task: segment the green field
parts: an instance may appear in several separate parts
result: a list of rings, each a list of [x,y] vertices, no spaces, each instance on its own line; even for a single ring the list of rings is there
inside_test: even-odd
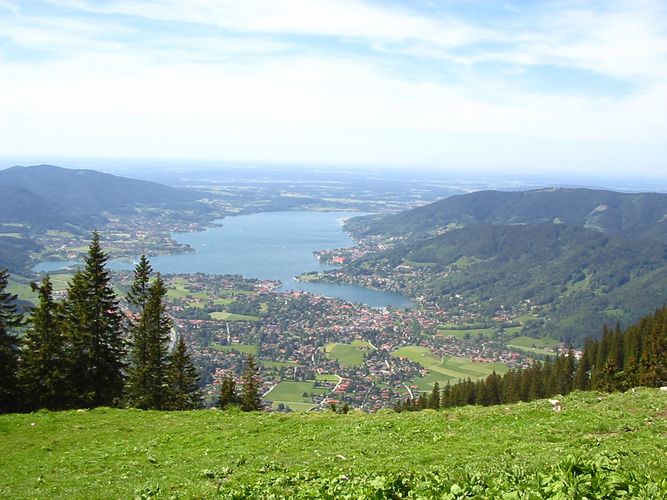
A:
[[[37,299],[37,294],[31,290],[30,281],[24,278],[11,275],[7,285],[6,292],[13,295],[16,295],[18,299],[36,303]]]
[[[474,380],[486,377],[494,371],[501,374],[508,370],[504,364],[498,362],[494,363],[471,362],[468,358],[452,357],[441,359],[437,357],[426,348],[419,346],[405,346],[393,352],[392,357],[404,357],[419,364],[428,370],[428,376],[418,378],[413,381],[421,391],[430,390],[436,381],[441,385],[448,381],[455,382],[459,379],[470,378]]]
[[[637,498],[654,499],[667,498],[667,459],[665,446],[667,395],[657,390],[639,389],[634,393],[618,394],[573,393],[563,399],[564,411],[555,414],[546,400],[493,407],[466,407],[443,411],[336,415],[331,413],[245,414],[235,411],[168,412],[104,409],[0,416],[0,497],[13,499],[46,498],[88,499],[93,498],[352,498],[356,499],[411,498]]]
[[[369,343],[364,341],[355,340],[351,344],[335,343],[331,343],[324,347],[327,358],[337,360],[341,366],[349,367],[358,366],[363,364],[365,355],[373,349]]]
[[[555,354],[555,348],[560,344],[557,340],[546,338],[537,339],[525,336],[519,336],[507,342],[506,345],[513,348],[518,349],[522,351],[544,355],[546,356]]]
[[[216,305],[227,305],[232,303],[236,301],[235,300],[234,298],[219,298],[217,299],[216,299],[212,302]]]
[[[252,354],[253,356],[257,356],[259,347],[257,344],[235,344],[225,345],[215,344],[211,346],[211,347],[217,350],[222,351],[234,351],[245,354]]]
[[[213,312],[209,314],[211,318],[216,320],[235,321],[258,321],[259,317],[255,316],[245,315],[236,314],[227,312]]]
[[[329,389],[321,387],[315,387],[313,382],[280,381],[269,393],[266,398],[272,401],[274,409],[280,402],[295,410],[302,411],[306,411],[316,406],[311,401],[310,394],[328,394]],[[302,396],[305,392],[309,396]]]
[[[523,328],[523,326],[514,326],[516,327],[512,327],[504,328],[504,335],[515,335],[519,333]]]
[[[294,362],[290,362],[268,361],[263,361],[262,364],[265,368],[293,368],[300,365]]]
[[[34,303],[37,301],[37,294],[31,290],[30,284],[31,280],[22,277],[11,275],[6,292],[17,295],[18,299],[28,301]],[[53,286],[53,291],[62,291],[66,290],[70,280],[73,275],[70,273],[55,273],[49,275]]]
[[[438,327],[437,335],[442,336],[452,336],[461,339],[467,336],[474,339],[481,335],[485,337],[490,338],[496,337],[496,328],[463,329],[444,328]]]
[[[185,298],[191,296],[191,292],[182,285],[178,284],[174,287],[172,287],[167,290],[167,298],[172,299],[178,299]]]
[[[208,292],[204,291],[193,292],[187,288],[187,281],[182,278],[176,278],[168,284],[167,297],[171,299],[181,299],[185,298],[204,299],[210,298],[210,294]]]

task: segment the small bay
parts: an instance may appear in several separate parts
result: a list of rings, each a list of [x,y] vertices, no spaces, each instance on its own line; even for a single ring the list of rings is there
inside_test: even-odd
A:
[[[296,281],[294,277],[305,272],[322,271],[333,268],[318,261],[312,251],[354,246],[355,242],[342,228],[344,219],[363,214],[348,212],[300,212],[268,212],[229,217],[215,222],[222,225],[197,232],[183,233],[174,233],[173,238],[180,243],[189,244],[195,251],[190,253],[151,257],[151,264],[155,270],[164,273],[238,274],[251,278],[279,280],[284,284],[278,291],[301,290],[320,295],[334,297],[375,307],[408,307],[411,303],[408,298],[400,294],[371,289],[356,285],[303,282]],[[45,261],[34,267],[35,272],[47,272],[78,264],[74,262]],[[109,264],[113,269],[132,269],[130,264],[120,261],[114,261]]]

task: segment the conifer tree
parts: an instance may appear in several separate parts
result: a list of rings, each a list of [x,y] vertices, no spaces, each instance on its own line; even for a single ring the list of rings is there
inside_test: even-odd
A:
[[[497,374],[494,370],[483,382],[484,386],[484,390],[486,402],[485,404],[490,405],[501,404],[502,380],[501,376]]]
[[[67,406],[67,370],[64,341],[60,321],[60,308],[53,298],[53,290],[51,281],[48,275],[42,279],[40,285],[33,284],[33,289],[38,295],[38,305],[32,311],[27,332],[25,337],[19,374],[19,379],[27,408],[32,409],[46,408],[53,410],[62,409]]]
[[[222,381],[219,398],[218,405],[220,409],[225,409],[231,406],[239,404],[239,398],[236,392],[236,385],[233,376],[230,374],[226,374]]]
[[[170,362],[169,353],[170,333],[173,327],[171,318],[166,313],[165,299],[167,291],[159,273],[150,287],[144,312],[146,328],[146,347],[148,383],[148,400],[151,408],[158,409],[163,409],[170,398],[167,368]],[[187,356],[185,349],[185,344],[183,344],[183,355]]]
[[[0,270],[0,413],[13,411],[18,408],[19,391],[17,374],[20,344],[18,337],[14,334],[13,330],[22,324],[22,316],[17,312],[16,295],[11,294],[6,291],[8,285],[9,277],[7,270]]]
[[[440,408],[440,387],[438,382],[436,381],[433,386],[431,393],[428,400],[428,407],[432,409],[436,409],[436,410]]]
[[[441,398],[441,408],[447,408],[453,406],[452,395],[452,386],[448,380],[442,391]]]
[[[150,284],[151,269],[147,259],[142,256],[141,262],[137,265],[133,283],[127,299],[137,312],[130,321],[130,331],[132,339],[131,357],[126,392],[127,404],[144,409],[164,409],[170,400],[170,389],[168,380],[167,367],[169,363],[169,352],[170,334],[173,326],[171,318],[167,315],[165,301],[167,291],[159,273]]]
[[[590,385],[590,372],[592,368],[595,357],[595,342],[591,339],[586,339],[584,346],[583,354],[577,365],[573,382],[573,388],[579,390],[588,390]]]
[[[202,407],[202,395],[198,385],[199,378],[196,370],[193,365],[185,343],[182,337],[179,337],[169,360],[169,364],[167,368],[167,380],[170,391],[166,409],[175,410],[187,410],[198,409]]]
[[[150,408],[149,388],[151,375],[148,356],[148,318],[146,314],[146,306],[149,299],[151,267],[146,256],[142,255],[140,261],[135,268],[133,282],[127,296],[130,312],[128,320],[130,337],[130,356],[127,381],[125,389],[126,395],[126,403],[130,406],[141,408]]]
[[[258,370],[255,359],[253,355],[248,355],[242,378],[243,383],[241,399],[241,409],[244,411],[255,411],[261,409],[261,399],[259,393],[260,387],[258,377]]]
[[[73,403],[79,406],[89,407],[117,404],[122,396],[124,381],[123,373],[125,349],[123,337],[122,318],[115,293],[112,287],[110,275],[106,268],[108,257],[101,247],[98,233],[94,231],[84,267],[74,275],[68,288],[67,298],[64,304],[64,329],[68,347],[69,368],[68,384],[72,391]]]
[[[131,311],[141,313],[145,308],[148,301],[152,268],[148,259],[145,255],[141,255],[139,263],[135,266],[133,282],[130,289],[127,294],[127,298]]]

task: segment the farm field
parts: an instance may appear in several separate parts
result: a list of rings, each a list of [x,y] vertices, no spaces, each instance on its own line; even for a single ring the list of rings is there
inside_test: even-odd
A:
[[[214,344],[211,347],[214,349],[221,351],[234,351],[245,354],[252,354],[253,356],[257,356],[259,347],[257,344],[230,344],[226,345]]]
[[[371,351],[374,348],[367,342],[356,340],[350,344],[338,343],[331,343],[324,347],[327,358],[337,360],[342,366],[349,367],[358,366],[362,364],[366,353]]]
[[[7,288],[7,292],[11,294],[16,294],[19,300],[25,300],[34,303],[37,301],[37,294],[32,291],[30,284],[31,280],[26,278],[12,275]],[[69,282],[74,274],[69,273],[53,273],[49,275],[53,286],[53,290],[57,292],[66,290]],[[38,281],[37,279],[33,281]]]
[[[213,312],[209,314],[211,318],[216,320],[237,321],[258,321],[260,317],[254,316],[237,314],[233,313],[225,312]]]
[[[468,338],[474,338],[480,335],[488,338],[492,338],[496,336],[496,328],[463,329],[444,328],[438,327],[437,331],[437,335],[445,337],[451,336],[455,337],[459,339]]]
[[[295,410],[305,411],[317,406],[311,403],[311,394],[327,394],[329,390],[322,387],[316,387],[312,381],[305,382],[287,381],[280,381],[265,397],[272,400],[274,409],[280,402]]]
[[[526,352],[530,352],[543,355],[554,355],[554,349],[559,344],[557,340],[545,338],[537,339],[525,336],[519,336],[507,342],[506,345],[509,347],[515,348]]]
[[[428,370],[430,375],[412,380],[422,392],[430,390],[436,381],[441,385],[449,381],[453,383],[460,379],[470,378],[474,380],[485,377],[495,371],[500,374],[507,372],[506,364],[498,363],[488,363],[472,362],[468,358],[456,357],[450,357],[443,360],[435,356],[426,348],[418,346],[405,346],[393,352],[392,357],[404,357],[419,364]]]
[[[667,496],[667,457],[665,447],[667,394],[653,388],[622,394],[573,393],[563,399],[564,411],[555,414],[546,400],[496,407],[466,407],[449,410],[395,413],[335,415],[329,412],[279,414],[208,411],[171,412],[107,409],[1,415],[0,497],[13,499],[44,498],[268,498],[373,498],[423,497],[432,498],[502,498],[504,493],[515,492],[511,498],[616,498],[615,494],[657,499]]]

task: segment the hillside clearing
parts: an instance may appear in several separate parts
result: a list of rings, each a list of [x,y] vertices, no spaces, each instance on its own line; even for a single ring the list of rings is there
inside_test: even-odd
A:
[[[451,471],[452,477],[464,477],[466,472],[497,477],[504,470],[523,470],[526,475],[552,467],[571,453],[581,457],[605,452],[621,459],[622,468],[664,479],[667,475],[667,451],[664,446],[664,436],[667,431],[667,395],[657,390],[639,389],[634,393],[614,394],[574,393],[564,399],[564,411],[555,414],[546,400],[490,408],[470,407],[434,412],[335,415],[331,413],[249,414],[208,410],[188,412],[164,412],[100,408],[89,411],[0,415],[0,438],[4,446],[0,459],[0,496],[7,498],[131,498],[137,496],[198,498],[229,497],[233,491],[246,491],[248,497],[258,497],[263,488],[282,488],[283,494],[305,488],[314,478],[363,477],[384,477],[399,472],[403,475],[427,473],[433,465]]]

